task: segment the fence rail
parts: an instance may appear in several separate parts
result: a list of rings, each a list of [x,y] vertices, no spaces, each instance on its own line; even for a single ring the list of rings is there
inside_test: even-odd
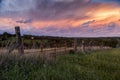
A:
[[[31,37],[31,39],[29,40],[25,40],[21,35],[20,31],[20,27],[15,27],[16,37],[15,37],[11,39],[5,40],[7,41],[0,42],[1,47],[0,49],[0,53],[9,53],[7,54],[14,53],[22,54],[41,53],[56,53],[54,54],[61,53],[66,53],[70,51],[71,50],[75,52],[76,54],[77,52],[78,51],[85,52],[89,50],[96,50],[111,49],[111,46],[108,45],[108,47],[105,43],[104,45],[103,42],[98,42],[94,40],[91,40],[87,41],[84,39],[79,40],[78,38],[73,38],[68,41],[67,40],[63,40],[58,38],[57,40],[47,39],[37,40],[33,38],[35,37]],[[118,43],[117,46],[120,46],[120,39],[117,38]],[[109,44],[113,44],[111,43],[109,42]]]

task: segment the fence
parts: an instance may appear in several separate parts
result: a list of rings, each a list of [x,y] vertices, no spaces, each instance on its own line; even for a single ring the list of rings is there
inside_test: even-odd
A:
[[[97,50],[105,49],[109,49],[112,47],[109,45],[112,45],[114,41],[112,42],[109,41],[104,43],[98,39],[97,38],[95,39],[76,38],[59,38],[61,37],[55,38],[35,38],[34,36],[30,36],[30,37],[31,38],[27,39],[23,36],[21,36],[20,29],[20,27],[15,27],[16,37],[14,37],[11,39],[10,39],[3,41],[0,42],[1,47],[0,52],[2,53],[6,53],[8,54],[13,53],[17,53],[22,55],[23,54],[35,54],[39,53],[44,54],[51,54],[66,53],[70,51],[72,51],[76,53],[78,52],[82,52],[85,53],[86,51]],[[120,44],[120,39],[118,38],[114,40],[117,40],[117,43],[115,45],[119,46]]]

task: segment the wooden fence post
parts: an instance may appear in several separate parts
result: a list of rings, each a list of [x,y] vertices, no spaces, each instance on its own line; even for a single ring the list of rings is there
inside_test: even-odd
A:
[[[65,53],[67,53],[67,45],[66,40],[64,43]]]
[[[90,41],[88,47],[89,45],[88,49],[91,50],[92,50],[93,45],[93,41],[92,40]]]
[[[100,49],[102,50],[104,46],[103,43],[103,41],[102,41],[100,46],[101,48]]]
[[[57,45],[55,40],[54,45],[54,51],[56,55],[57,53]]]
[[[117,42],[116,48],[120,48],[120,39],[118,37]]]
[[[82,51],[84,54],[85,50],[85,43],[83,39],[82,41]]]
[[[18,26],[15,27],[16,35],[16,41],[18,45],[18,53],[20,54],[24,54],[24,49],[22,44],[22,40],[20,32],[20,27]]]
[[[36,42],[34,42],[34,37],[31,37],[32,41],[32,49],[36,49]]]
[[[43,44],[41,40],[40,45],[41,53],[43,53]]]
[[[74,41],[74,52],[77,52],[77,38],[75,38]]]

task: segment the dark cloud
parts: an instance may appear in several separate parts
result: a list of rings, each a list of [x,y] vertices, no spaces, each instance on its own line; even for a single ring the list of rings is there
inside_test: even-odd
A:
[[[0,4],[2,1],[4,0],[0,0]]]
[[[0,0],[0,10],[2,5],[2,0]]]
[[[116,23],[112,22],[107,25],[109,26],[107,26],[109,31],[112,30],[113,31],[115,29],[116,25]]]
[[[99,1],[97,0],[11,0],[13,1],[7,0],[0,0],[0,7],[1,5],[0,13],[0,17],[12,17],[10,18],[19,17],[25,17],[29,18],[30,17],[34,18],[38,20],[57,20],[66,19],[70,19],[72,18],[74,20],[81,20],[81,19],[89,17],[89,16],[84,13],[86,13],[90,11],[91,9],[93,9],[91,10],[96,9],[95,6],[99,6],[100,4],[101,3],[96,3],[93,1]],[[118,1],[120,0],[116,0],[114,1]],[[112,1],[114,0],[109,0]]]
[[[55,0],[57,1],[53,0],[36,0],[36,8],[31,10],[30,13],[30,15],[41,20],[52,20],[50,19],[54,20],[58,19],[57,20],[62,18],[62,19],[66,18],[64,19],[72,17],[72,18],[76,18],[79,16],[74,16],[76,13],[74,12],[79,12],[77,13],[81,12],[80,14],[81,14],[86,11],[85,8],[83,12],[83,8],[84,8],[90,4],[90,0],[79,0],[65,1],[66,0],[61,1]]]
[[[11,0],[13,1],[7,0],[3,0],[1,4],[2,6],[1,5],[0,15],[1,17],[5,16],[6,17],[12,17],[10,18],[17,17],[30,17],[40,20],[58,20],[62,19],[71,18],[76,19],[76,18],[84,16],[85,11],[86,13],[86,8],[91,4],[91,0]]]
[[[22,23],[27,24],[25,23],[30,23],[34,20],[32,19],[29,19],[25,20],[20,20],[15,22],[20,23]]]
[[[82,24],[84,26],[88,26],[96,21],[94,20],[90,21],[89,21]]]
[[[92,0],[94,3],[94,1],[99,2],[114,2],[120,4],[120,0]]]

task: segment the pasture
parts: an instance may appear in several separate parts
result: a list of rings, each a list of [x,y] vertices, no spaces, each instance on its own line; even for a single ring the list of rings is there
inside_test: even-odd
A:
[[[46,61],[44,57],[40,55],[35,56],[33,55],[28,57],[28,56],[21,55],[23,56],[13,55],[0,54],[0,80],[119,80],[120,76],[119,77],[120,71],[120,49],[108,49],[110,50],[105,50],[93,51],[89,52],[86,54],[79,53],[77,54],[66,54],[57,56],[57,60],[56,61],[52,60],[54,61],[51,60],[46,63]]]

